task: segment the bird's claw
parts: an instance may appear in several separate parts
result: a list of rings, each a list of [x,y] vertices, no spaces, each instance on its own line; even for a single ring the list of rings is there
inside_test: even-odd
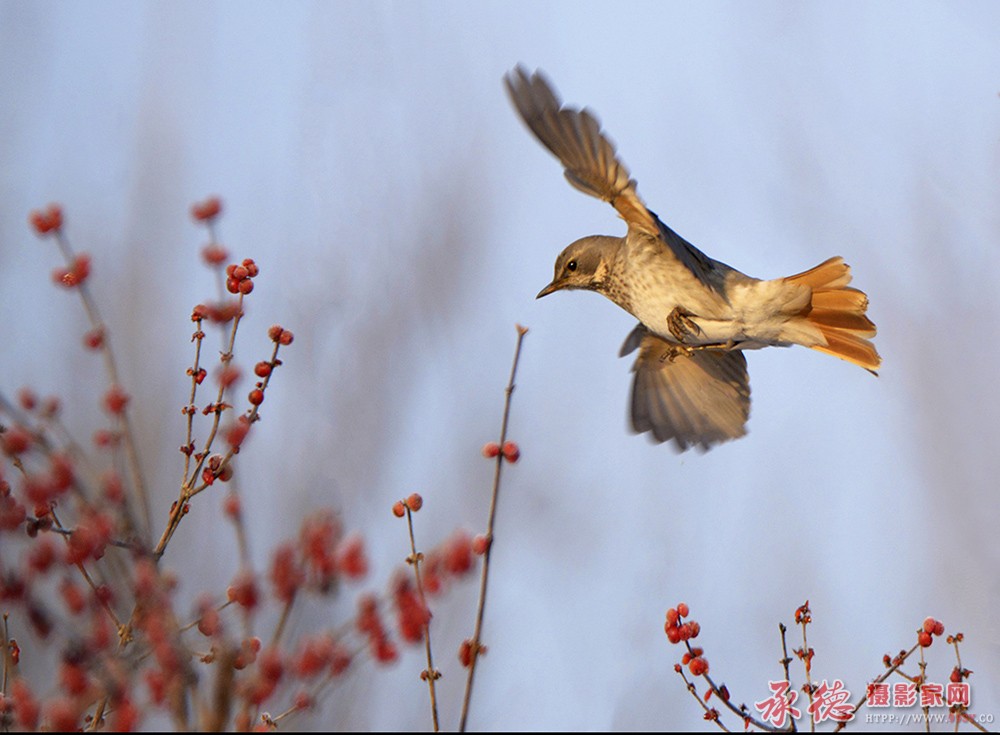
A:
[[[686,337],[695,336],[701,333],[700,327],[690,318],[693,315],[684,311],[678,305],[670,314],[667,318],[667,325],[670,332],[674,336],[678,343],[684,343]]]
[[[660,357],[660,362],[668,361],[673,362],[679,357],[691,357],[695,352],[705,350],[731,351],[737,345],[732,339],[724,343],[714,343],[699,345],[670,344],[668,348]]]

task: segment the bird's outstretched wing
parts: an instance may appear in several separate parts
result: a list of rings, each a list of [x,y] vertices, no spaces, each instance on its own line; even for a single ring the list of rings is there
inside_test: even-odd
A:
[[[614,147],[603,133],[595,116],[587,109],[580,110],[562,105],[552,86],[539,70],[529,74],[521,65],[505,75],[505,83],[511,98],[521,117],[535,135],[563,164],[565,177],[576,188],[590,195],[611,203],[631,229],[659,241],[706,286],[716,289],[718,281],[713,273],[716,263],[661,222],[657,216],[647,208],[637,193],[636,184],[623,163],[617,158]]]
[[[745,356],[740,351],[700,350],[689,355],[677,352],[677,347],[653,335],[640,324],[627,337],[619,355],[624,356],[638,348],[639,354],[633,367],[634,375],[631,402],[631,424],[637,433],[648,432],[659,442],[674,440],[680,452],[697,445],[703,451],[718,443],[745,435],[750,403],[750,390]]]

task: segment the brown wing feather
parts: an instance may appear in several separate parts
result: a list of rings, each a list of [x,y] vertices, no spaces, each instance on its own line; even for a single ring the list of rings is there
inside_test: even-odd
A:
[[[742,352],[706,350],[672,356],[676,348],[639,325],[629,336],[622,348],[623,355],[639,347],[640,352],[633,368],[635,375],[632,389],[631,412],[632,426],[637,433],[650,432],[658,442],[673,440],[681,452],[692,446],[705,450],[718,443],[745,435],[750,403],[750,389],[745,357]]]
[[[613,144],[602,132],[595,116],[588,110],[563,106],[550,83],[539,71],[529,74],[523,67],[519,66],[505,76],[505,84],[518,113],[540,142],[562,162],[566,179],[576,188],[585,193],[611,203],[633,231],[658,240],[664,247],[664,254],[669,253],[690,270],[707,287],[717,291],[719,286],[715,262],[663,224],[655,214],[647,208],[637,193],[636,184],[625,165],[617,158]]]
[[[505,77],[506,86],[513,102],[522,118],[535,135],[563,164],[567,180],[574,186],[585,193],[611,203],[630,226],[655,237],[659,232],[655,219],[638,197],[635,184],[630,178],[627,168],[617,159],[613,145],[601,132],[599,123],[588,109],[579,110],[562,106],[552,87],[539,71],[529,75],[524,68],[519,66]]]

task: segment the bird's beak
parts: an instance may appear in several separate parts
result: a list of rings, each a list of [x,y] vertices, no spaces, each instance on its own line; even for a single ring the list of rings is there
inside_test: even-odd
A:
[[[558,281],[554,281],[548,285],[544,288],[537,294],[536,299],[541,298],[563,288],[563,285]]]

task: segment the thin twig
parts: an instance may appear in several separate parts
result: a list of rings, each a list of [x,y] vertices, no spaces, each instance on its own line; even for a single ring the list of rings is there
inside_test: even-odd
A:
[[[722,690],[706,672],[700,675],[709,685],[711,689],[718,699],[732,712],[742,720],[764,731],[773,732],[794,732],[796,728],[794,718],[790,718],[790,728],[779,728],[768,725],[749,714],[749,710],[737,708],[731,701],[730,697],[724,694]],[[684,642],[689,654],[694,655],[694,651],[689,640]]]
[[[6,695],[9,675],[10,660],[11,656],[8,623],[8,613],[4,612],[2,618],[2,634],[3,656],[2,684],[0,684],[0,693]]]
[[[706,718],[714,722],[721,729],[726,732],[731,732],[723,723],[716,708],[710,708],[708,705],[698,693],[694,683],[688,680],[684,672],[683,667],[677,666],[674,670],[682,677],[687,689],[700,705],[706,713]],[[712,691],[721,698],[719,692],[713,687]]]
[[[486,531],[487,544],[483,559],[480,588],[474,632],[471,640],[468,673],[459,727],[460,731],[465,733],[476,667],[481,648],[480,636],[483,622],[490,560],[494,537],[494,523],[496,512],[503,459],[503,452],[497,455],[494,476],[490,507]],[[500,446],[505,445],[512,394],[515,387],[515,378],[523,340],[528,330],[520,325],[516,325],[518,336],[508,385],[506,389],[500,439]]]
[[[167,524],[153,552],[154,559],[159,560],[186,512],[187,504],[193,496],[199,493],[215,481],[204,481],[199,485],[195,485],[205,462],[211,451],[212,444],[218,432],[223,410],[226,385],[220,381],[215,407],[213,423],[207,440],[197,456],[197,463],[184,480],[178,498],[171,510]],[[232,359],[238,327],[243,315],[243,294],[240,294],[235,316],[226,348],[222,355],[222,364],[227,364]],[[235,452],[231,447],[219,464],[216,473],[221,472],[230,461]],[[257,418],[258,406],[253,406],[248,416],[251,423]],[[276,341],[271,360],[274,365],[279,345]],[[185,469],[189,465],[186,460]]]
[[[926,669],[927,665],[924,653],[924,647],[920,646],[920,663],[919,661],[920,674],[916,689],[917,695],[920,696],[923,686],[926,681]],[[929,706],[925,705],[921,708],[923,712],[926,732],[930,732]]]
[[[790,669],[791,657],[788,655],[786,638],[787,628],[783,623],[779,623],[779,629],[782,651],[782,658],[780,662],[784,670],[784,679],[787,686],[786,692],[791,690]]]
[[[806,682],[805,686],[809,701],[809,707],[810,731],[815,733],[815,728],[814,687],[811,678],[811,666],[812,656],[808,645],[807,636],[807,626],[811,620],[811,613],[809,609],[807,600],[804,606],[805,611],[801,619],[801,623],[803,643],[803,649],[802,647]]]
[[[106,597],[99,593],[98,586],[85,567],[82,561],[76,561],[75,565],[90,588],[95,598],[113,623],[117,632],[121,632],[122,628],[122,624],[117,615],[111,607]],[[52,527],[58,531],[67,531],[59,519],[54,508],[50,508],[49,513],[53,520],[54,526]],[[72,537],[72,531],[63,535],[64,540],[68,546]]]
[[[125,450],[134,490],[140,504],[144,527],[136,530],[147,543],[152,525],[149,497],[138,454],[137,445],[127,406],[124,406],[119,414],[122,425]],[[108,332],[96,304],[85,282],[76,285],[92,329],[102,335],[101,351],[110,382],[114,387],[122,385]],[[67,239],[61,229],[55,231],[55,239],[69,267],[74,264],[76,257]]]
[[[920,646],[916,643],[910,650],[906,652],[884,672],[872,681],[869,686],[884,682],[889,676],[897,671],[911,654]],[[852,721],[854,717],[865,703],[867,699],[867,692],[854,706],[846,719],[838,723],[833,732],[838,732],[845,728],[848,722]]]
[[[200,316],[194,319],[196,326],[192,339],[195,343],[195,352],[193,364],[191,368],[191,387],[188,404],[185,408],[186,420],[186,437],[184,446],[182,450],[185,456],[182,478],[182,484],[186,483],[190,466],[191,456],[194,450],[193,441],[193,423],[196,410],[195,400],[199,383],[199,374],[202,368],[200,363],[202,342],[204,338],[204,333],[202,329],[203,321]]]
[[[412,517],[412,511],[407,503],[405,508],[411,548],[410,562],[414,571],[415,582],[420,600],[426,615],[423,628],[427,667],[423,675],[428,684],[432,716],[433,729],[435,733],[440,731],[436,694],[436,680],[441,676],[433,664],[432,648],[429,629],[430,617],[421,577],[420,564],[424,556],[417,552]]]
[[[290,614],[292,608],[297,595],[293,592],[284,605],[272,636],[271,645],[276,646],[278,645],[286,627]]]

